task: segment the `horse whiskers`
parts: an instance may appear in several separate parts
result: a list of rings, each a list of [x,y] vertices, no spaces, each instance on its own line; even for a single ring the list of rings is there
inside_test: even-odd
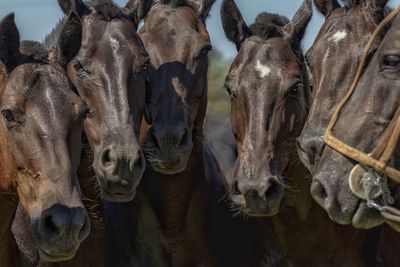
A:
[[[82,193],[81,192],[80,197],[84,202],[87,202],[96,203],[96,201],[92,199],[89,198]]]
[[[143,151],[147,162],[148,162],[152,165],[160,165],[164,164],[164,161],[158,158],[157,157],[154,153],[154,151],[153,147],[149,145],[146,148],[146,142],[143,147]]]

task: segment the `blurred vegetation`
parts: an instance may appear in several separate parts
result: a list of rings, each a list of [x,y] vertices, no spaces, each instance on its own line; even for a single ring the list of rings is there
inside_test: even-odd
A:
[[[220,121],[228,116],[230,111],[230,102],[228,94],[224,88],[224,83],[230,67],[232,59],[224,57],[220,51],[214,51],[210,54],[209,58],[208,91],[208,102],[207,117],[208,121],[212,120],[212,121],[216,120]]]

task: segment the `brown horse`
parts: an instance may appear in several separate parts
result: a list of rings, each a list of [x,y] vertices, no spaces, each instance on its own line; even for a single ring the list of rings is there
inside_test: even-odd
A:
[[[72,38],[64,43],[75,56],[70,62],[65,62],[69,77],[77,89],[80,96],[87,104],[90,110],[85,120],[84,129],[94,154],[94,161],[93,166],[100,184],[103,199],[115,202],[127,202],[133,199],[145,168],[145,160],[138,141],[141,120],[143,115],[145,96],[145,71],[148,57],[136,32],[138,27],[137,16],[129,4],[122,10],[110,0],[102,0],[94,1],[88,6],[81,0],[58,0],[66,15],[72,12],[77,15],[77,23],[70,29]],[[51,43],[57,36],[57,31],[64,26],[62,21],[47,38],[46,43]]]
[[[380,139],[394,117],[400,105],[400,93],[395,89],[400,88],[399,72],[400,68],[400,45],[398,41],[400,34],[400,16],[398,15],[393,21],[390,28],[383,38],[378,36],[378,40],[382,40],[379,46],[374,52],[366,67],[352,96],[346,104],[340,114],[339,119],[334,129],[335,136],[349,145],[367,153],[372,152],[377,146]],[[331,147],[325,146],[317,168],[315,174],[319,179],[330,180],[334,183],[338,181],[349,190],[348,179],[351,170],[358,163],[334,151]],[[383,266],[398,266],[399,236],[384,227],[380,246]],[[353,225],[360,227],[372,227],[384,220],[381,218],[362,216],[371,212],[363,201],[356,199],[361,203],[353,218]],[[394,183],[391,187],[392,196],[397,202],[395,206],[399,206],[400,186]],[[399,169],[399,149],[397,148],[394,155],[392,164]]]
[[[306,169],[301,163],[296,152],[296,139],[299,135],[307,118],[311,97],[306,67],[302,53],[300,43],[312,14],[312,0],[306,0],[289,23],[287,19],[274,14],[261,13],[252,26],[248,27],[233,0],[223,0],[221,15],[225,32],[228,38],[237,45],[238,53],[233,62],[226,80],[226,87],[231,97],[231,126],[236,139],[238,155],[235,172],[230,188],[230,195],[237,212],[251,218],[248,222],[243,224],[242,231],[248,235],[240,238],[247,248],[235,254],[240,255],[238,266],[263,266],[267,264],[274,266],[374,266],[374,253],[364,260],[362,241],[357,235],[347,234],[348,230],[331,222],[322,209],[313,202],[309,190],[311,177]],[[319,250],[318,256],[313,252]],[[259,218],[275,215],[269,218]],[[264,255],[259,253],[264,249]],[[323,246],[323,250],[317,249]]]
[[[31,229],[41,257],[49,261],[56,261],[69,259],[74,256],[82,241],[86,239],[90,230],[90,225],[87,213],[80,197],[80,189],[76,173],[80,159],[81,132],[84,115],[87,110],[86,106],[74,92],[62,67],[59,62],[66,59],[62,45],[54,49],[60,50],[59,57],[47,61],[23,55],[19,50],[20,43],[18,30],[14,22],[14,15],[10,14],[0,22],[0,59],[2,63],[0,95],[0,106],[2,117],[0,121],[0,178],[2,190],[16,190],[22,207],[29,217]],[[11,206],[6,210],[2,211],[2,224],[6,220],[6,224],[1,226],[3,238],[4,231],[9,232],[15,206]],[[5,259],[2,264],[7,265],[11,263]],[[3,213],[11,217],[3,218]],[[66,37],[62,34],[61,41]]]
[[[224,191],[217,163],[203,142],[203,125],[207,103],[207,85],[208,53],[211,49],[210,39],[205,24],[208,13],[214,1],[154,1],[144,20],[144,26],[140,29],[139,34],[150,57],[152,65],[148,72],[146,94],[145,117],[150,126],[144,146],[144,150],[148,161],[148,167],[142,180],[139,193],[132,204],[126,206],[123,215],[130,211],[132,219],[113,223],[115,225],[123,224],[124,229],[131,229],[132,236],[128,233],[124,233],[114,242],[116,249],[125,254],[115,258],[125,260],[120,266],[210,266],[223,265],[222,260],[228,259],[229,247],[222,247],[221,242],[234,243],[234,235],[228,240],[225,236],[226,228],[230,226],[225,223],[231,216],[224,203],[218,201],[223,197]],[[141,10],[147,0],[130,1]],[[127,251],[126,247],[132,247],[131,251]]]
[[[97,176],[102,181],[109,181],[103,185],[104,189],[102,195],[105,199],[117,202],[129,200],[134,197],[136,189],[146,163],[132,162],[135,173],[131,173],[133,177],[123,176],[125,172],[115,172],[113,176],[107,176],[108,173],[94,174],[91,165],[96,154],[97,146],[106,141],[112,143],[111,153],[116,152],[118,157],[123,156],[127,153],[141,153],[137,144],[136,136],[142,115],[144,102],[144,74],[147,55],[140,40],[135,32],[137,29],[136,10],[128,4],[124,9],[119,8],[110,1],[93,1],[89,7],[80,1],[58,1],[65,12],[71,14],[62,20],[44,42],[45,47],[52,47],[52,43],[59,42],[60,34],[67,29],[71,37],[63,42],[73,57],[72,63],[64,64],[77,87],[78,92],[90,107],[98,109],[98,113],[88,115],[85,120],[85,131],[93,152],[85,140],[84,144],[81,165],[78,171],[79,180],[83,189],[85,204],[90,212],[93,228],[90,236],[73,260],[56,266],[86,266],[91,263],[100,266],[105,265],[106,249],[105,231],[107,227],[107,217],[104,213],[101,201],[97,194],[97,187],[93,178]],[[39,259],[35,253],[36,249],[26,229],[26,221],[23,214],[19,214],[18,219],[13,228],[27,265],[35,265]],[[90,70],[88,74],[77,74],[78,70],[71,70],[71,65],[83,60]],[[118,186],[118,176],[122,179],[130,179],[128,183]],[[117,133],[122,134],[121,138],[111,135]],[[116,45],[124,43],[124,49]],[[88,51],[97,51],[90,56]],[[117,151],[123,146],[126,151]],[[42,54],[50,53],[45,49]],[[127,195],[121,194],[127,189]],[[100,36],[96,32],[105,33]],[[112,189],[118,190],[111,194]],[[83,14],[80,18],[76,14]],[[101,66],[108,66],[104,70]],[[104,129],[108,125],[108,130]]]
[[[299,152],[302,160],[309,169],[313,175],[313,183],[311,189],[312,194],[317,203],[325,209],[331,219],[340,224],[352,224],[359,228],[367,228],[381,224],[382,220],[378,213],[365,209],[365,203],[359,201],[351,192],[346,178],[333,179],[328,175],[324,175],[331,170],[319,168],[319,161],[324,147],[323,136],[324,132],[337,104],[343,97],[351,83],[360,60],[363,49],[377,25],[383,18],[384,7],[387,1],[367,0],[342,8],[335,0],[315,1],[319,10],[325,15],[326,19],[313,45],[307,53],[307,59],[313,79],[314,97],[311,111],[299,141]],[[341,171],[335,170],[341,173],[346,167],[342,166]],[[330,160],[336,160],[336,156]]]

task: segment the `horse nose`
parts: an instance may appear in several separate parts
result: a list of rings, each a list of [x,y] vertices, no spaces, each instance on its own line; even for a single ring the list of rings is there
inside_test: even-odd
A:
[[[232,192],[233,200],[241,200],[242,204],[238,202],[236,203],[245,206],[249,213],[253,213],[251,212],[267,215],[275,215],[279,207],[280,203],[283,197],[283,188],[280,182],[276,178],[270,177],[263,181],[256,184],[249,183],[240,185],[238,181],[234,183]]]
[[[250,192],[256,192],[258,196],[258,197],[268,199],[275,199],[280,198],[283,192],[281,183],[276,179],[272,177],[270,177],[263,181],[258,183],[249,183],[245,185],[243,185],[239,187],[238,182],[236,182],[236,193],[239,192],[244,196]]]
[[[122,184],[129,183],[133,179],[141,176],[143,173],[146,165],[143,153],[140,150],[135,153],[118,153],[116,149],[112,147],[108,147],[103,150],[101,158],[101,166],[104,173],[114,176],[115,179],[111,182],[117,183],[118,182]]]
[[[179,149],[185,147],[190,144],[190,138],[189,129],[186,127],[176,127],[172,129],[160,130],[153,129],[151,132],[151,136],[153,143],[155,147],[161,150],[170,148]]]
[[[265,190],[265,194],[264,195],[267,201],[279,201],[282,199],[283,195],[283,188],[280,182],[273,178],[269,178],[267,184],[267,186]]]
[[[88,237],[90,230],[90,223],[87,212],[84,208],[69,208],[65,206],[61,205],[55,205],[48,209],[43,212],[39,222],[38,231],[41,237],[52,242],[65,238],[71,238],[74,240],[79,240],[80,242],[84,240]]]
[[[311,187],[311,194],[314,199],[327,213],[332,220],[339,224],[348,224],[351,220],[351,214],[347,210],[345,206],[340,205],[335,196],[333,187],[325,184],[320,180],[318,178],[314,178]]]
[[[322,147],[324,143],[323,138],[319,136],[320,137],[311,137],[303,136],[297,139],[297,145],[300,157],[305,166],[310,170],[314,169],[319,159]]]
[[[332,205],[332,198],[328,192],[330,192],[326,188],[320,181],[316,180],[312,182],[311,189],[311,194],[314,199],[320,206],[324,208],[328,206],[328,205]]]
[[[122,195],[129,194],[139,182],[143,174],[146,167],[145,159],[143,154],[140,150],[135,153],[127,152],[119,153],[114,147],[108,147],[104,149],[102,154],[100,164],[101,168],[106,180],[107,191],[110,193]],[[124,151],[124,148],[119,150]]]
[[[113,169],[114,171],[116,165],[117,165],[115,156],[113,155],[111,146],[104,149],[101,155],[101,159],[100,164],[101,162],[101,166],[105,171],[109,170],[109,172],[113,172]]]

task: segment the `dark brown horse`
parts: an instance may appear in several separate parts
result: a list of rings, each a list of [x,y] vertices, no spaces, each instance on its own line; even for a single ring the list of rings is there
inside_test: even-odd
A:
[[[132,205],[127,205],[124,209],[131,212],[132,221],[118,221],[127,229],[131,228],[132,237],[125,233],[114,244],[120,245],[116,248],[125,254],[118,258],[126,261],[120,266],[215,266],[228,259],[229,247],[222,247],[221,242],[233,243],[234,235],[228,240],[225,236],[226,228],[230,227],[225,222],[230,216],[229,211],[220,200],[223,196],[224,191],[217,163],[203,142],[203,125],[207,103],[207,85],[208,53],[211,49],[210,39],[205,24],[208,13],[214,1],[154,1],[144,20],[144,25],[139,32],[151,60],[151,67],[147,75],[146,120],[150,126],[144,146],[144,150],[148,161],[148,166],[141,183],[140,190]],[[147,0],[130,1],[140,9]],[[127,251],[126,247],[131,247],[132,251]]]
[[[222,16],[226,36],[235,43],[239,52],[232,65],[225,83],[232,100],[231,115],[231,126],[236,139],[238,155],[234,176],[231,186],[231,199],[249,215],[276,215],[283,196],[283,174],[289,165],[296,157],[294,140],[299,135],[307,117],[308,109],[311,97],[300,47],[300,42],[310,19],[312,15],[311,3],[307,2],[303,5],[290,23],[286,20],[277,16],[270,16],[266,13],[258,16],[255,24],[250,29],[244,22],[233,1],[223,1]],[[234,27],[239,23],[240,27]],[[278,23],[274,24],[275,19]]]
[[[377,50],[370,50],[374,53],[365,69],[353,94],[340,113],[339,119],[334,129],[334,135],[347,144],[367,153],[372,152],[377,146],[380,139],[394,117],[400,105],[400,94],[398,90],[400,83],[399,75],[400,67],[400,45],[398,41],[400,36],[400,16],[398,15],[393,21],[390,28],[383,38],[378,36],[378,40],[382,40]],[[333,183],[340,181],[342,186],[349,190],[348,178],[351,171],[357,163],[335,151],[331,147],[325,146],[315,172],[318,179],[329,180]],[[394,266],[398,265],[399,236],[387,229],[383,229],[380,247],[382,256],[383,266]],[[352,210],[357,210],[353,216],[353,225],[360,227],[373,227],[384,219],[367,216],[371,212],[361,200],[357,199],[361,204]],[[394,184],[390,187],[393,198],[398,202],[394,204],[399,207],[400,188],[398,184]],[[398,147],[394,155],[392,163],[395,167],[400,168]],[[355,194],[352,198],[356,198]]]
[[[329,169],[324,170],[318,167],[324,145],[323,134],[338,102],[342,99],[346,91],[350,86],[361,57],[363,49],[377,25],[382,20],[385,5],[387,1],[367,0],[342,8],[335,0],[315,1],[319,10],[325,15],[326,19],[313,45],[307,53],[307,59],[313,79],[314,97],[311,111],[299,141],[299,152],[302,160],[309,169],[313,175],[312,194],[317,203],[325,209],[331,219],[340,224],[352,224],[357,227],[364,228],[379,225],[382,221],[376,212],[366,212],[365,203],[359,201],[351,192],[346,178],[333,179],[328,175],[323,174]],[[331,160],[336,161],[336,155]]]
[[[235,172],[230,188],[230,195],[237,212],[251,217],[248,222],[243,224],[241,241],[247,246],[235,254],[240,255],[237,266],[263,266],[267,264],[274,266],[374,266],[374,250],[369,257],[364,257],[363,239],[351,234],[348,229],[338,226],[331,222],[322,209],[313,202],[309,190],[311,177],[306,169],[301,163],[296,152],[296,139],[300,134],[307,117],[311,96],[306,67],[302,53],[300,43],[312,14],[312,0],[306,0],[289,23],[287,19],[274,14],[261,13],[252,26],[248,27],[233,0],[223,0],[221,15],[226,36],[238,47],[238,54],[233,62],[226,80],[226,87],[231,97],[231,124],[236,140],[238,155]],[[319,250],[318,256],[313,252]],[[274,215],[269,218],[259,218]]]
[[[23,55],[19,50],[20,43],[18,30],[14,22],[14,15],[10,14],[0,22],[0,60],[2,64],[0,92],[0,107],[2,117],[0,121],[0,178],[2,190],[17,191],[21,205],[31,221],[30,226],[41,257],[49,262],[69,259],[74,256],[82,241],[87,238],[90,228],[87,212],[80,198],[80,189],[76,173],[80,160],[81,132],[86,106],[74,92],[59,62],[66,59],[62,45],[58,48],[59,56],[47,61]],[[15,206],[6,206],[6,210],[1,209],[2,217],[1,236],[10,231]],[[13,264],[6,259],[2,260],[3,265]],[[2,252],[8,248],[1,247]]]
[[[70,28],[72,38],[64,43],[71,53],[76,56],[69,62],[64,62],[68,70],[68,75],[77,89],[80,96],[87,104],[90,110],[85,120],[85,132],[94,154],[94,161],[93,166],[98,178],[103,198],[110,201],[119,202],[124,202],[132,200],[145,168],[145,160],[137,139],[144,108],[145,92],[145,67],[148,58],[141,41],[136,33],[138,25],[136,13],[132,12],[133,8],[129,4],[123,9],[117,6],[110,0],[103,0],[93,1],[89,7],[80,0],[58,0],[66,15],[72,12],[77,15],[77,23]],[[51,42],[57,34],[52,33],[45,42]],[[64,26],[62,21],[55,29],[55,32]]]

